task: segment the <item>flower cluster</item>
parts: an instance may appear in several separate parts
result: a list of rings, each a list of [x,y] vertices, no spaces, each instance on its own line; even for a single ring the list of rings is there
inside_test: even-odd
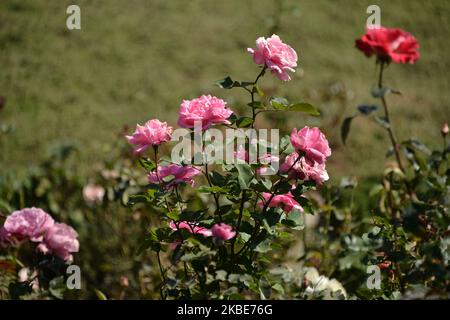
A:
[[[305,127],[298,131],[294,127],[290,139],[292,144],[296,151],[286,157],[284,163],[280,166],[280,171],[288,174],[291,179],[299,179],[305,181],[314,181],[319,185],[328,180],[329,177],[325,167],[326,160],[331,154],[331,150],[324,134],[316,127],[311,128]],[[304,157],[300,156],[304,153]]]
[[[79,251],[79,243],[77,239],[77,234],[75,230],[69,226],[63,223],[56,223],[52,217],[46,212],[39,208],[32,207],[13,212],[5,220],[3,227],[0,227],[0,242],[4,245],[13,245],[16,243],[27,240],[38,243],[37,250],[45,254],[51,253],[66,261],[73,261],[72,253]]]
[[[281,172],[287,173],[290,179],[312,180],[319,184],[329,179],[325,167],[325,161],[331,154],[327,139],[319,129],[305,127],[301,130],[293,129],[291,136],[291,143],[296,151],[286,157],[284,162],[281,166]],[[193,129],[200,124],[203,131],[214,125],[223,124],[228,125],[232,124],[229,119],[234,112],[227,107],[225,101],[212,95],[203,95],[195,99],[182,101],[179,111],[178,126],[185,128]],[[256,64],[263,65],[281,80],[287,81],[291,79],[287,71],[294,72],[297,65],[297,53],[288,45],[282,42],[278,35],[273,35],[269,38],[259,37],[256,42],[257,48],[247,50],[253,55],[253,59]],[[194,187],[194,177],[203,172],[194,166],[172,163],[161,165],[156,157],[156,168],[148,173],[148,181],[153,184],[162,185],[166,190],[170,190],[183,183]],[[141,153],[151,146],[157,151],[159,145],[170,140],[172,129],[164,122],[155,119],[147,122],[145,126],[138,125],[134,134],[126,137],[130,143],[136,146],[135,153]],[[198,234],[208,237],[212,236],[224,240],[232,239],[236,234],[232,227],[224,223],[215,224],[209,229],[199,226],[197,222],[181,221],[171,221],[169,227],[176,232],[183,229],[193,234]],[[260,194],[264,200],[258,201],[259,207],[281,207],[287,214],[296,209],[303,213],[303,209],[291,193],[277,195],[267,192]],[[269,164],[280,160],[278,156],[267,153],[258,157],[259,167],[254,170],[257,175],[264,175],[272,173]],[[249,163],[249,154],[241,144],[235,154],[238,163]]]

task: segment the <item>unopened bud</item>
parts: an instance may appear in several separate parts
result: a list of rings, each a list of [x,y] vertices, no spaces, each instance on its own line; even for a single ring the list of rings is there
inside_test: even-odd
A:
[[[445,136],[449,133],[449,128],[448,123],[444,123],[444,124],[441,129],[441,133],[444,137]]]

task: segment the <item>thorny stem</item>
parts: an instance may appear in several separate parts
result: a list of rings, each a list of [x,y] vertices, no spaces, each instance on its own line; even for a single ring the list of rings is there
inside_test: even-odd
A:
[[[163,293],[163,287],[164,287],[166,283],[166,279],[164,270],[163,270],[159,251],[157,251],[157,259],[161,275],[162,279],[163,279],[163,283],[160,289],[161,298],[164,300],[165,300],[165,297]]]
[[[398,148],[398,144],[392,129],[392,125],[390,121],[389,111],[388,108],[386,100],[384,94],[381,94],[381,99],[384,110],[386,120],[389,125],[387,128],[388,133],[393,147],[394,152],[398,165],[400,169],[403,173],[405,172],[400,156]],[[378,82],[378,89],[382,91],[383,85],[383,74],[385,62],[381,62],[380,64],[380,68]]]
[[[183,200],[180,195],[178,188],[178,186],[175,186],[175,191],[177,199],[177,200],[179,207],[180,213],[182,210],[182,206]]]
[[[393,229],[393,248],[394,252],[398,250],[397,241],[397,214],[392,193],[393,182],[393,173],[391,173],[389,177],[389,182],[390,186],[388,192],[388,201],[391,217]],[[405,170],[402,163],[399,152],[398,148],[398,144],[394,135],[390,121],[389,112],[386,100],[384,94],[382,94],[381,99],[384,110],[386,120],[389,124],[387,129],[393,148],[396,159],[400,170],[405,174]],[[381,90],[383,87],[383,74],[385,62],[381,62],[378,83],[378,88]],[[401,289],[403,290],[403,288],[400,265],[396,262],[396,273],[399,284]],[[405,186],[410,196],[415,196],[410,188],[409,184],[405,179]]]
[[[158,147],[156,146],[153,147],[154,152],[155,166],[155,172],[158,180],[160,184],[165,182],[161,180],[159,176],[158,169]],[[166,206],[169,211],[172,211],[168,201],[166,197],[164,197],[165,202]]]
[[[265,64],[261,71],[258,75],[253,83],[253,87],[251,91],[250,91],[252,107],[252,123],[251,127],[254,128],[254,124],[256,119],[256,117],[258,114],[257,112],[256,114],[256,109],[253,105],[255,101],[254,96],[256,88],[257,83],[262,76],[264,75],[267,68],[267,67]]]
[[[251,90],[245,89],[250,93],[252,106],[252,121],[251,128],[254,128],[256,117],[258,113],[256,113],[256,109],[254,106],[255,98],[254,93],[255,95],[256,86],[260,78],[264,75],[267,68],[266,64],[264,66],[253,82],[252,85],[253,86]],[[242,193],[242,195],[239,213],[238,221],[235,227],[236,232],[239,232],[239,229],[241,224],[244,206],[246,199],[247,195],[245,189]],[[235,246],[236,238],[233,238],[231,246],[231,262],[233,266],[233,262],[235,255]],[[255,228],[259,229],[259,224],[256,228],[256,225]],[[242,250],[242,249],[237,253],[239,254]]]
[[[222,222],[222,216],[219,210],[219,196],[214,192],[212,192],[213,197],[215,202],[216,208],[215,212],[219,215],[219,221]],[[207,159],[205,159],[205,176],[210,187],[214,187],[213,186],[212,182],[209,176],[208,166]]]
[[[234,229],[238,231],[240,227],[243,215],[243,211],[246,200],[246,191],[245,189],[242,193],[242,196],[239,211],[239,215],[237,223]],[[233,268],[234,263],[235,251],[235,246],[236,238],[235,236],[232,240],[231,247],[231,265]]]

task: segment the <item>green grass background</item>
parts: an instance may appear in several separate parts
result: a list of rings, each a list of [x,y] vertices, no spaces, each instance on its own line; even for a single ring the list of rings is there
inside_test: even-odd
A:
[[[369,91],[375,84],[376,73],[374,60],[366,58],[354,48],[354,39],[363,34],[368,4],[378,4],[381,8],[382,25],[400,27],[414,34],[420,42],[421,59],[414,65],[390,65],[386,75],[386,84],[401,91],[403,96],[388,96],[392,117],[399,138],[416,137],[433,146],[441,146],[439,127],[450,118],[449,63],[450,1],[324,1],[283,1],[279,12],[280,2],[263,0],[244,1],[104,0],[91,1],[83,0],[5,0],[0,2],[0,94],[8,99],[5,108],[0,111],[0,123],[15,124],[16,132],[2,137],[0,143],[0,171],[23,169],[42,159],[48,146],[56,142],[73,141],[80,147],[80,162],[88,170],[109,151],[104,144],[119,138],[117,134],[125,123],[131,127],[152,118],[161,118],[175,125],[180,101],[206,93],[215,94],[227,100],[231,108],[239,110],[248,99],[244,92],[222,90],[213,86],[214,81],[228,75],[239,80],[253,80],[258,70],[245,48],[253,46],[256,37],[269,35],[276,25],[279,36],[298,51],[300,68],[291,82],[284,84],[269,75],[261,79],[263,88],[278,95],[286,95],[290,100],[314,102],[322,112],[322,117],[318,119],[293,113],[282,119],[270,114],[260,121],[259,126],[272,126],[281,122],[285,126],[323,125],[331,141],[334,153],[329,162],[330,177],[335,178],[347,175],[370,175],[381,172],[389,142],[384,132],[375,124],[362,118],[355,122],[346,147],[340,142],[339,127],[342,117],[352,114],[359,103],[376,103]],[[69,31],[66,27],[66,7],[73,2],[81,7],[82,31]],[[322,93],[339,82],[352,98],[341,102],[324,98]]]

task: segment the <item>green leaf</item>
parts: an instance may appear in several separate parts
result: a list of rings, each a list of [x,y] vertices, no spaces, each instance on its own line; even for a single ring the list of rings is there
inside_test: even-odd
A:
[[[177,221],[179,220],[180,216],[179,212],[178,212],[174,210],[172,211],[170,211],[166,213],[166,216],[171,219]]]
[[[227,272],[224,270],[217,270],[216,273],[216,280],[222,281],[226,281],[227,279]]]
[[[161,251],[161,245],[155,232],[154,231],[150,231],[150,233],[149,237],[146,238],[140,246],[137,251],[137,255],[139,255],[144,251],[149,248],[153,251],[157,252]]]
[[[146,195],[142,194],[137,194],[135,195],[130,195],[128,199],[127,205],[131,206],[137,203],[145,203],[149,201],[150,200]]]
[[[63,299],[64,292],[66,291],[67,287],[66,283],[63,276],[61,276],[51,280],[49,283],[49,291],[55,298],[59,299]]]
[[[99,300],[108,300],[108,299],[105,294],[96,288],[94,288],[94,291],[96,295]]]
[[[238,171],[238,179],[241,189],[245,190],[249,188],[250,183],[252,180],[254,175],[252,170],[250,166],[248,164],[244,163],[239,163],[241,164],[236,164],[236,167]]]
[[[374,105],[359,105],[357,108],[360,113],[364,115],[368,115],[378,110],[378,106]]]
[[[287,99],[280,97],[272,97],[270,101],[270,105],[275,109],[280,110],[284,110],[288,107],[289,103]]]
[[[255,86],[256,91],[260,97],[264,97],[265,94],[264,93],[259,87],[257,83]]]
[[[153,171],[156,167],[156,165],[154,161],[150,159],[141,159],[143,158],[139,159],[139,162],[142,167],[143,168],[147,171]]]
[[[261,277],[259,283],[260,294],[260,298],[263,300],[270,299],[272,291],[272,288],[269,282],[265,277]]]
[[[231,77],[227,76],[226,78],[216,81],[215,84],[221,88],[226,89],[231,89],[234,87],[240,87],[241,85],[239,82],[235,81],[233,81]]]
[[[304,228],[304,224],[303,215],[299,210],[294,210],[288,214],[285,220],[283,220],[283,224],[284,224],[295,230],[301,230]]]
[[[279,293],[282,294],[284,294],[284,288],[278,283],[277,283],[273,285],[272,288],[273,289]]]
[[[272,250],[271,246],[271,242],[270,239],[266,239],[257,245],[254,250],[255,252],[264,253],[268,252]]]
[[[347,137],[349,133],[351,124],[352,121],[355,116],[351,116],[344,119],[344,120],[341,127],[341,138],[344,145],[345,145]]]
[[[274,109],[279,110],[294,111],[303,112],[313,116],[318,116],[321,114],[320,113],[316,107],[308,103],[302,103],[304,102],[290,104],[287,99],[280,97],[272,97],[270,101],[270,104]]]
[[[411,147],[427,155],[431,155],[431,152],[429,148],[420,141],[416,139],[412,139],[402,142],[403,145]]]
[[[238,128],[246,128],[251,126],[253,122],[253,119],[248,117],[241,117],[237,119],[236,124]]]
[[[10,283],[9,286],[9,294],[11,298],[15,300],[19,300],[21,296],[29,294],[33,293],[32,292],[32,287],[29,282],[18,282],[16,283]]]
[[[207,194],[214,193],[228,193],[229,191],[229,189],[224,187],[216,186],[208,187],[210,186],[200,186],[198,189],[199,192],[202,193],[209,193]]]
[[[220,88],[225,89],[229,89],[233,88],[233,86],[234,82],[232,78],[228,76],[224,78],[215,82],[215,85],[219,87]]]
[[[321,114],[320,113],[316,107],[308,103],[296,103],[288,106],[288,111],[294,111],[303,112],[313,116],[318,116]]]

